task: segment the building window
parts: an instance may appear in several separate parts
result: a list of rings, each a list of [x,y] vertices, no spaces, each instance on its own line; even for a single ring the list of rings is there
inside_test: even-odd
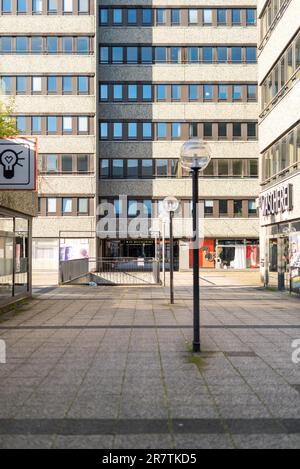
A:
[[[228,86],[226,85],[219,85],[218,88],[218,99],[221,101],[227,100],[228,98]]]
[[[73,9],[73,0],[63,0],[63,12],[66,13],[72,13]]]
[[[78,198],[78,214],[88,214],[89,210],[89,199],[87,198]]]
[[[63,215],[67,214],[71,214],[72,212],[72,198],[63,198],[62,201],[62,213]]]
[[[46,156],[46,171],[48,172],[52,172],[56,173],[58,170],[58,156],[55,154],[50,154]]]
[[[205,200],[204,203],[204,214],[207,216],[211,216],[213,215],[214,201],[212,200]]]
[[[133,122],[129,123],[128,124],[128,138],[131,140],[136,140],[137,138],[137,123]]]
[[[152,85],[148,84],[144,85],[142,85],[142,100],[145,101],[152,101]]]
[[[63,37],[62,40],[62,52],[68,54],[72,53],[73,51],[73,38],[71,37]]]
[[[217,24],[220,25],[226,25],[226,9],[218,9],[217,12]]]
[[[50,93],[57,93],[57,77],[53,76],[49,76],[48,78],[47,76],[47,92]]]
[[[52,53],[54,54],[58,52],[58,38],[54,36],[48,36],[46,39],[46,45],[47,51],[48,53]]]
[[[17,76],[16,79],[16,92],[20,94],[24,94],[26,91],[26,81],[27,83],[26,77],[22,76]]]
[[[161,8],[158,8],[156,11],[156,24],[159,25],[164,25],[166,22],[166,10]]]
[[[54,14],[52,13],[57,13],[58,9],[58,0],[48,0],[48,12]]]
[[[137,99],[137,85],[133,84],[129,84],[128,87],[128,100],[131,101],[136,101]]]
[[[137,23],[137,10],[132,8],[129,8],[127,11],[127,19],[128,25],[136,25]]]
[[[116,9],[113,9],[113,24],[116,25],[121,25],[123,21],[123,10],[118,8],[114,8]]]
[[[63,133],[71,133],[72,131],[72,117],[70,116],[63,116],[62,123],[62,127]]]
[[[141,50],[141,63],[146,64],[151,64],[152,62],[152,47],[142,47]]]
[[[152,25],[152,9],[147,8],[143,8],[142,11],[142,23],[147,26]]]
[[[123,178],[124,176],[124,161],[120,159],[114,159],[112,162],[112,177],[115,178]]]
[[[138,176],[138,159],[130,159],[128,160],[127,161],[127,177],[130,178],[137,178]]]
[[[31,52],[34,53],[41,53],[43,50],[43,41],[42,37],[32,37],[31,40]]]
[[[196,9],[189,9],[188,14],[188,16],[189,24],[193,25],[198,24],[198,10]]]
[[[218,123],[218,136],[219,140],[222,140],[227,139],[227,124],[225,122],[222,122]]]
[[[242,48],[240,47],[232,47],[231,50],[231,56],[232,63],[241,63],[242,61]]]
[[[80,54],[85,54],[89,53],[89,38],[87,37],[78,37],[77,40],[77,53]]]
[[[171,12],[171,25],[180,25],[180,10],[178,9],[172,9]]]
[[[116,122],[118,123],[113,123],[113,139],[121,140],[123,137],[123,127],[122,123],[120,123]]]
[[[33,116],[31,120],[31,130],[32,134],[40,134],[42,129],[41,126],[41,116]]]
[[[142,164],[141,173],[142,177],[147,178],[152,178],[153,176],[153,162],[150,158],[149,160],[144,159],[142,160]]]
[[[78,0],[78,12],[81,13],[88,13],[89,11],[89,0]]]
[[[181,135],[181,124],[179,123],[175,123],[173,122],[171,126],[171,138],[174,139],[180,139]]]
[[[61,160],[61,164],[62,172],[65,173],[71,173],[73,169],[73,160],[72,155],[62,155]]]
[[[256,201],[254,200],[248,200],[248,214],[251,215],[256,215],[257,213],[256,205]]]
[[[100,47],[100,63],[105,64],[107,64],[109,61],[109,48],[107,47]]]
[[[56,133],[57,131],[57,117],[55,116],[47,116],[47,133]]]
[[[197,101],[199,98],[198,85],[189,85],[189,101]]]
[[[115,84],[114,86],[113,84],[113,100],[116,101],[122,101],[123,95],[123,86],[119,84]]]
[[[234,122],[233,125],[233,139],[239,139],[243,136],[242,135],[241,123],[238,123]]]
[[[18,14],[22,13],[26,13],[27,11],[27,0],[17,0],[17,12]]]
[[[155,59],[157,63],[166,63],[167,57],[167,48],[165,47],[156,47],[155,50]]]
[[[203,24],[206,25],[211,25],[212,23],[212,10],[210,9],[204,9],[203,12]]]
[[[172,101],[180,101],[181,99],[181,85],[171,85],[171,97]]]
[[[100,87],[100,100],[103,101],[108,101],[109,97],[108,90],[108,85],[106,84],[101,84]]]
[[[100,25],[108,25],[108,9],[102,8],[100,10]]]
[[[109,139],[108,138],[108,123],[106,122],[101,122],[100,125],[100,139],[105,140]]]
[[[16,37],[16,52],[22,54],[28,52],[28,38],[24,36],[18,36],[20,37]]]
[[[256,23],[256,10],[254,9],[246,9],[246,24],[249,25],[255,25]]]
[[[46,205],[47,209],[47,213],[56,213],[57,209],[56,205],[56,199],[54,198],[47,198]]]
[[[167,124],[165,123],[157,123],[157,138],[161,140],[162,139],[166,139],[167,135]]]
[[[109,160],[107,159],[101,159],[100,162],[100,174],[101,178],[108,178],[110,176],[109,171]]]
[[[226,200],[219,200],[219,214],[222,218],[223,217],[228,215],[228,201]]]
[[[234,200],[234,216],[237,217],[242,217],[243,207],[242,200]]]
[[[212,101],[213,97],[213,86],[209,84],[205,84],[204,86],[203,84],[203,100],[206,101]]]
[[[256,63],[256,48],[254,47],[246,47],[246,63]]]
[[[2,0],[2,13],[11,13],[12,11],[12,0]]]
[[[165,101],[166,99],[166,85],[157,85],[157,100],[160,101]]]
[[[198,63],[199,59],[199,51],[198,47],[189,47],[188,50],[188,59],[189,63]]]
[[[143,123],[142,127],[142,131],[143,139],[146,140],[151,140],[152,138],[152,125],[149,121],[149,123]]]
[[[72,92],[72,77],[66,76],[65,75],[62,79],[62,88],[63,94],[71,94]]]
[[[137,64],[138,62],[138,48],[136,47],[127,47],[127,63],[130,64]]]
[[[32,77],[31,79],[30,77],[31,83],[31,87],[32,93],[41,93],[42,89],[42,78],[40,77]]]
[[[212,138],[212,123],[208,122],[205,122],[203,128],[204,126],[204,137],[207,138]]]
[[[85,76],[79,76],[77,79],[77,87],[78,93],[88,93],[89,91],[89,77]]]
[[[232,9],[232,24],[235,25],[240,25],[241,23],[241,10],[239,9]]]
[[[236,101],[240,101],[242,98],[242,90],[241,85],[233,85],[233,100]]]
[[[203,47],[202,50],[203,58],[203,62],[206,63],[212,63],[213,61],[213,48],[211,47]]]
[[[77,172],[83,173],[87,173],[89,169],[89,159],[88,155],[78,155],[77,160]]]
[[[217,47],[217,63],[226,63],[227,61],[227,48],[225,47]]]

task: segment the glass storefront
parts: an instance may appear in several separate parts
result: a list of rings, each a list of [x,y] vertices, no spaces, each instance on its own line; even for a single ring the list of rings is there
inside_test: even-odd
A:
[[[234,270],[255,269],[259,268],[260,262],[259,240],[255,239],[206,239],[200,243],[200,250],[199,254],[200,262],[200,268],[205,268],[227,270]],[[190,268],[192,268],[193,254],[193,250],[190,248]]]
[[[29,220],[2,210],[0,213],[0,304],[7,303],[12,297],[19,297],[29,292],[29,240]]]
[[[266,245],[267,259],[267,264],[266,268],[267,274],[267,286],[277,288],[281,290],[290,290],[296,293],[300,293],[300,222],[296,221],[297,222],[277,224],[268,227],[267,246]]]

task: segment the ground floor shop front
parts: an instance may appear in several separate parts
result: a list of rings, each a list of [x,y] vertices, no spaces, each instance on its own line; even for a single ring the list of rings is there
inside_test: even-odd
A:
[[[262,228],[262,234],[264,241],[262,241],[264,245],[263,253],[264,253],[262,265],[263,271],[263,278],[265,286],[277,288],[280,290],[289,290],[295,293],[300,293],[300,219],[292,222],[284,222],[268,226]]]
[[[5,208],[0,207],[0,306],[4,305],[11,302],[15,299],[19,299],[28,296],[31,291],[31,234],[31,217],[19,213]]]

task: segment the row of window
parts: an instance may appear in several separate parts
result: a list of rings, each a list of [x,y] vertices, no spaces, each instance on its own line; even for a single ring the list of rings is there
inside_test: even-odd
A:
[[[101,216],[113,215],[122,218],[142,216],[150,218],[159,216],[163,211],[163,201],[159,200],[126,198],[125,200],[121,198],[116,199],[110,198],[105,199],[101,198],[98,213]],[[200,213],[203,211],[205,217],[215,218],[224,217],[237,217],[248,218],[257,216],[256,199],[212,199],[210,200],[200,200]],[[192,214],[192,205],[190,200],[181,200],[179,208],[174,216],[177,218],[190,218]]]
[[[227,84],[223,83],[215,84],[204,83],[178,84],[166,84],[162,83],[158,84],[144,83],[139,84],[133,83],[120,83],[114,84],[104,83],[100,83],[99,92],[100,101],[105,102],[158,102],[162,101],[166,102],[177,101],[185,102],[222,101],[241,101],[245,102],[252,101],[257,101],[257,84]]]
[[[256,47],[254,46],[212,46],[192,46],[188,47],[174,46],[136,46],[134,45],[125,47],[120,45],[112,46],[104,45],[100,47],[100,64],[139,64],[169,63],[173,64],[186,63],[216,63],[220,64],[229,63],[237,64],[242,63],[256,63]]]
[[[38,169],[40,174],[46,173],[49,174],[84,174],[89,173],[93,171],[93,160],[92,155],[88,154],[39,154],[38,159]]]
[[[101,121],[99,128],[101,140],[183,140],[189,138],[202,138],[216,140],[254,140],[257,136],[257,122],[189,122],[107,122]]]
[[[261,16],[261,29],[260,27],[261,42],[265,38],[267,34],[274,25],[278,17],[280,17],[280,13],[288,4],[289,0],[269,0],[266,4],[264,8],[263,12]]]
[[[266,151],[262,154],[262,179],[264,185],[275,180],[279,180],[292,173],[300,169],[300,123],[295,128],[282,137],[280,140],[275,143]]]
[[[40,116],[37,115],[33,116],[16,116],[16,122],[17,128],[20,133],[31,135],[39,134],[43,135],[56,134],[54,135],[66,134],[70,134],[74,135],[85,134],[93,135],[93,117],[87,116],[54,116],[56,115]]]
[[[90,216],[94,214],[93,205],[94,201],[93,198],[83,197],[39,197],[38,202],[38,211],[39,215],[44,216],[82,216]]]
[[[134,7],[124,8],[113,7],[111,8],[100,8],[99,17],[99,25],[104,26],[196,26],[252,26],[256,24],[256,9],[252,8],[187,8],[138,8]]]
[[[293,77],[295,80],[300,77],[300,31],[298,33],[291,43],[282,54],[262,84],[262,110],[268,111],[268,106],[276,103],[279,96],[284,94],[293,84],[291,80]]]
[[[130,179],[164,177],[176,177],[179,175],[186,177],[190,175],[185,171],[180,175],[179,159],[133,159],[101,159],[99,174],[101,179],[112,179],[116,178],[123,179]],[[205,170],[199,176],[210,177],[240,177],[258,178],[258,159],[213,159]]]
[[[11,14],[49,14],[93,14],[93,1],[87,0],[31,0],[33,1],[25,0],[1,0],[1,10],[0,14],[4,15]]]
[[[66,94],[92,94],[93,90],[93,77],[85,76],[67,76],[69,75],[61,76],[52,75],[46,76],[28,76],[18,75],[16,76],[4,76],[0,77],[1,90],[3,94],[10,94],[14,95],[19,94],[59,94],[57,95]]]
[[[91,54],[93,51],[93,38],[86,36],[49,36],[0,36],[0,54],[12,53],[27,54],[25,53],[44,54]]]

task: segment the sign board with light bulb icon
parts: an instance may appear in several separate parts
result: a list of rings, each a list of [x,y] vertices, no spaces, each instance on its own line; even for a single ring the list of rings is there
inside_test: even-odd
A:
[[[0,139],[0,190],[28,190],[35,191],[36,189],[37,173],[37,139],[34,137],[23,137],[19,137],[4,138]]]

